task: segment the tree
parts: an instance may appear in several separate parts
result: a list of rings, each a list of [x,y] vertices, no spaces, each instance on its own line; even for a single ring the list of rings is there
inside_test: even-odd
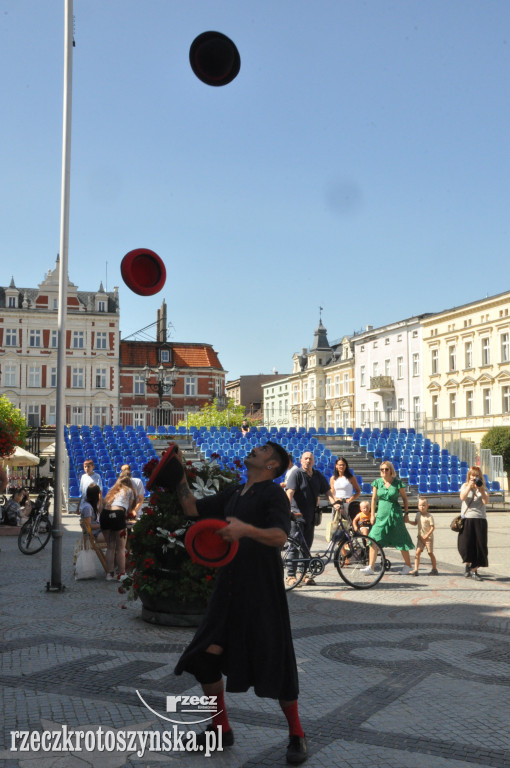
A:
[[[483,437],[481,443],[481,448],[491,450],[493,455],[501,455],[503,460],[503,466],[504,470],[507,475],[507,484],[510,471],[510,427],[497,426],[490,429]]]
[[[27,435],[28,428],[24,417],[19,409],[15,408],[11,401],[4,395],[0,397],[0,458],[8,458],[14,451],[16,446],[20,446],[24,445]]]
[[[208,404],[196,412],[189,412],[187,420],[180,421],[177,426],[183,426],[200,428],[202,426],[208,427],[213,426],[241,426],[244,416],[244,405],[235,405],[234,399],[229,399],[226,407],[222,409],[218,409],[218,402],[215,398],[213,402]]]

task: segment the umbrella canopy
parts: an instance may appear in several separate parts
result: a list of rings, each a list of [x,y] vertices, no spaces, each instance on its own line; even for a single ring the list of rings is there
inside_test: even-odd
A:
[[[2,459],[4,465],[13,467],[28,466],[37,466],[40,462],[40,458],[27,451],[19,446],[17,446],[13,454],[6,458]]]

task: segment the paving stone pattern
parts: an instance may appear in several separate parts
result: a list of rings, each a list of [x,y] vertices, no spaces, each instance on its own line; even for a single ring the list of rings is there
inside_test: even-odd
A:
[[[360,592],[344,585],[331,567],[317,580],[317,585],[292,591],[289,598],[301,688],[299,707],[311,754],[307,765],[352,768],[453,768],[510,766],[510,735],[508,725],[510,706],[510,567],[508,563],[508,516],[503,514],[489,520],[499,531],[494,550],[495,570],[487,569],[483,583],[464,578],[462,565],[451,555],[452,537],[446,519],[437,525],[436,546],[441,575],[429,578],[426,555],[418,578],[399,575],[400,555],[390,552],[393,568],[375,589]],[[175,662],[192,635],[192,630],[154,626],[141,621],[139,603],[127,603],[114,584],[103,580],[73,581],[72,554],[78,531],[77,518],[66,518],[63,545],[63,593],[47,593],[45,586],[51,574],[51,547],[31,557],[20,554],[14,537],[1,538],[0,622],[1,644],[0,686],[2,715],[0,745],[0,768],[88,768],[148,768],[159,765],[251,767],[285,765],[287,726],[276,702],[256,698],[252,692],[227,696],[227,709],[236,740],[233,747],[209,758],[197,753],[151,753],[141,758],[134,753],[18,753],[10,751],[11,731],[70,728],[141,729],[162,730],[169,725],[154,713],[165,713],[166,695],[200,692],[191,676],[173,676]]]

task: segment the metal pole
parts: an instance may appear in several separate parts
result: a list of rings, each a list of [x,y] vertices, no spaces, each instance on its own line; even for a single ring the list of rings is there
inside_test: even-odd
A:
[[[59,267],[58,330],[56,411],[56,452],[54,494],[54,512],[52,536],[52,555],[51,582],[47,582],[47,591],[61,592],[64,588],[61,581],[62,547],[62,491],[65,448],[64,441],[66,372],[66,325],[67,303],[68,261],[71,136],[72,86],[73,13],[73,0],[64,0],[65,10],[64,76],[63,99],[63,137],[61,191],[61,213]]]

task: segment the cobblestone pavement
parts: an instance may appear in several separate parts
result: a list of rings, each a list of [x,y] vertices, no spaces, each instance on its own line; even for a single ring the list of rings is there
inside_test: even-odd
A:
[[[375,589],[355,591],[342,583],[330,567],[317,581],[317,586],[294,590],[289,597],[301,689],[299,707],[310,750],[308,765],[353,768],[474,768],[510,766],[510,734],[508,726],[510,707],[510,515],[492,512],[489,518],[490,567],[483,582],[465,579],[456,548],[456,536],[448,528],[452,514],[436,515],[436,551],[441,575],[427,576],[430,565],[425,554],[418,579],[397,573],[402,561],[397,552],[387,552],[394,566]],[[205,754],[151,752],[140,758],[134,749],[118,752],[74,752],[72,743],[65,752],[12,751],[12,732],[75,729],[94,732],[97,728],[160,731],[169,727],[154,712],[164,713],[167,694],[201,693],[190,676],[173,677],[172,668],[193,630],[152,626],[141,620],[139,602],[126,604],[113,581],[74,581],[72,564],[74,543],[79,534],[77,517],[65,517],[62,576],[64,593],[48,593],[45,588],[51,574],[51,545],[33,557],[20,554],[15,537],[0,537],[0,601],[2,729],[0,744],[0,768],[88,768],[148,768],[160,765],[230,767],[285,765],[286,724],[276,702],[256,698],[252,693],[227,695],[227,706],[236,741],[233,747],[206,759]],[[142,704],[137,691],[154,711]]]

